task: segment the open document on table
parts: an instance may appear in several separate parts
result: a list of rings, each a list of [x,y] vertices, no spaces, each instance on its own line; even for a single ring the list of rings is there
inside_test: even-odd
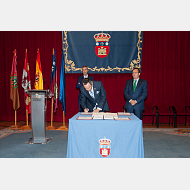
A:
[[[116,113],[100,112],[96,113],[90,112],[85,113],[87,112],[81,112],[79,116],[75,119],[80,120],[130,120],[130,118],[125,116],[131,116],[131,114],[129,113],[124,113],[120,112]]]

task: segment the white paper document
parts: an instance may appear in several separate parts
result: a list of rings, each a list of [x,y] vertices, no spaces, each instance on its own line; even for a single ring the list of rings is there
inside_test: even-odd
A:
[[[92,120],[92,117],[82,117],[80,116],[75,119],[79,120]]]
[[[128,117],[124,117],[126,118],[114,118],[114,120],[132,120]]]
[[[112,119],[113,121],[114,117],[113,115],[112,115],[104,115],[104,119]]]
[[[118,118],[118,117],[117,113],[108,113],[100,112],[98,113],[93,113],[92,115],[93,119],[105,119],[105,120],[109,119],[113,120],[114,118]]]
[[[121,115],[122,115],[125,116],[123,115],[129,116],[132,114],[128,112],[119,112],[116,114]]]
[[[103,121],[103,114],[96,114],[91,117],[94,119],[102,119]]]
[[[81,112],[81,115],[92,115],[92,112]]]

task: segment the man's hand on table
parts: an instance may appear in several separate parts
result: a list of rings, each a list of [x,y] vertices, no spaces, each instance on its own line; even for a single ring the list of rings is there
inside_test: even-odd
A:
[[[86,108],[85,107],[84,112],[88,113],[86,112],[89,112],[89,110],[90,109]]]
[[[95,109],[92,113],[98,113],[100,110],[99,109]]]

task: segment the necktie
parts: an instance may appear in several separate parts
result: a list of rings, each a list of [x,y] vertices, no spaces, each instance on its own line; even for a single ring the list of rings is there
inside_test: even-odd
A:
[[[94,96],[92,91],[93,90],[89,91],[90,96],[93,98],[94,98]]]
[[[135,92],[136,87],[136,83],[137,81],[135,79],[133,87],[133,91]]]

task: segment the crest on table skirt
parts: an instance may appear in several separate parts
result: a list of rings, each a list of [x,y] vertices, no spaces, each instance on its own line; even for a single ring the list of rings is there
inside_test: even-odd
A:
[[[110,147],[111,141],[110,139],[106,139],[106,137],[103,138],[105,139],[100,139],[99,142],[100,143],[99,150],[101,152],[99,152],[102,157],[108,157],[110,155],[111,145]]]
[[[103,33],[99,33],[94,35],[95,43],[96,43],[95,46],[95,52],[98,57],[102,58],[106,57],[109,53],[109,41],[111,37],[110,35],[102,32]]]

